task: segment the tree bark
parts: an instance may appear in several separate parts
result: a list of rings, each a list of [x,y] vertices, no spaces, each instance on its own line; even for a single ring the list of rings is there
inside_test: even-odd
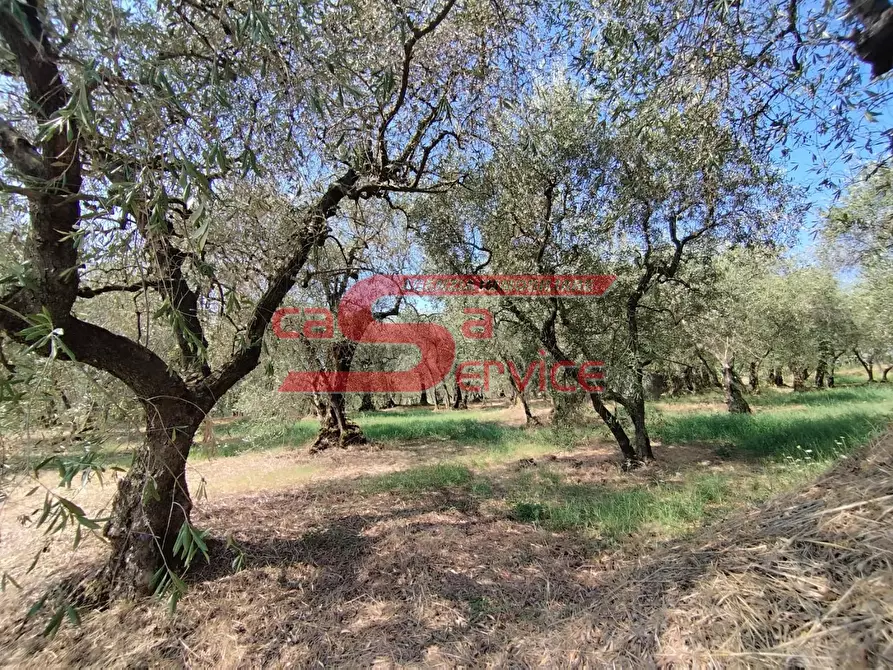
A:
[[[427,395],[427,391],[423,389],[421,393],[419,404],[421,406],[429,406],[430,403],[429,403]]]
[[[647,289],[651,271],[650,266],[639,282],[637,289],[632,293],[627,303],[627,328],[630,339],[630,351],[633,362],[633,392],[631,402],[624,404],[624,408],[629,415],[634,427],[634,443],[637,456],[642,461],[654,460],[646,425],[645,400],[645,372],[640,350],[638,319],[638,304]]]
[[[453,403],[452,408],[457,410],[460,409],[467,409],[467,398],[463,394],[458,382],[457,380],[454,389],[454,399]]]
[[[872,77],[879,77],[893,68],[893,9],[887,0],[848,0],[850,12],[862,25],[862,29],[855,29],[850,37],[855,44],[856,53],[861,60],[872,65]]]
[[[633,424],[634,430],[633,440],[637,458],[641,461],[645,462],[654,460],[654,456],[651,448],[650,437],[647,430],[644,398],[637,395],[626,409]]]
[[[793,376],[793,390],[796,392],[801,392],[805,390],[805,384],[806,378],[804,375],[804,369],[797,365],[792,363],[789,366]]]
[[[744,396],[743,391],[743,386],[734,369],[734,363],[730,360],[725,360],[722,365],[722,376],[725,399],[729,413],[738,414],[751,414],[751,409]]]
[[[758,365],[757,361],[751,361],[749,365],[749,384],[751,392],[757,392],[759,388]]]
[[[893,365],[892,365],[883,369],[882,380],[882,382],[887,382],[888,380],[888,374],[892,369],[893,371]]]
[[[686,388],[689,392],[694,393],[695,391],[694,369],[690,366],[686,366],[684,373],[684,376]]]
[[[539,426],[541,423],[538,418],[533,415],[530,408],[529,403],[524,393],[518,393],[516,397],[519,399],[523,407],[525,418],[525,424],[528,426],[535,425]]]
[[[361,396],[361,403],[358,411],[365,412],[372,412],[376,410],[371,393],[363,393]]]
[[[345,449],[353,446],[365,444],[368,442],[358,425],[348,420],[346,415],[344,395],[339,393],[333,393],[328,396],[325,413],[318,436],[310,449],[310,453],[314,454],[330,448],[340,448]]]
[[[325,413],[321,420],[321,425],[319,433],[310,450],[311,455],[335,447],[344,449],[353,446],[366,444],[367,441],[359,426],[347,419],[345,396],[341,393],[328,393],[326,402]],[[356,343],[347,341],[337,341],[332,344],[332,355],[335,365],[335,370],[339,372],[346,372],[350,370],[356,348]]]
[[[623,466],[627,469],[634,466],[638,461],[637,454],[631,443],[629,438],[623,427],[612,412],[605,406],[599,394],[595,393],[591,393],[590,398],[593,408],[611,432],[621,451],[624,461]]]
[[[874,365],[873,357],[868,357],[868,359],[863,359],[858,350],[854,349],[853,352],[858,360],[865,370],[867,374],[869,383],[874,381],[873,363]]]
[[[671,376],[671,382],[670,395],[674,397],[681,395],[685,389],[685,378],[680,374],[676,373]]]
[[[443,400],[443,405],[445,410],[451,410],[451,398],[449,392],[449,390],[445,382],[442,382]]]
[[[146,415],[146,432],[144,440],[127,475],[119,482],[109,521],[103,532],[110,542],[111,554],[105,569],[105,584],[112,597],[132,597],[151,592],[155,576],[164,566],[175,571],[181,568],[181,560],[172,553],[175,540],[184,522],[188,521],[192,505],[186,481],[185,468],[194,436],[205,416],[205,412],[185,400],[161,399],[143,403]]]
[[[824,359],[820,359],[817,364],[814,381],[816,388],[825,388],[825,380],[828,369],[827,363]]]

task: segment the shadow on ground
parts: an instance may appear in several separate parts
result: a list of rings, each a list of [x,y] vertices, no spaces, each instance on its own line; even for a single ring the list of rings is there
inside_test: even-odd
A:
[[[246,569],[233,575],[228,567],[233,554],[217,543],[212,564],[190,576],[190,587],[173,618],[153,602],[120,603],[106,611],[89,613],[81,627],[64,627],[53,642],[33,637],[38,621],[19,638],[12,622],[3,627],[0,663],[32,665],[112,665],[134,667],[162,665],[239,666],[337,666],[406,665],[552,667],[616,665],[622,667],[767,663],[767,658],[790,667],[829,667],[844,659],[861,658],[874,667],[892,660],[893,622],[883,601],[893,589],[893,538],[882,522],[893,496],[893,439],[866,460],[847,459],[815,485],[686,538],[661,545],[637,560],[599,551],[590,538],[574,533],[553,533],[488,510],[487,502],[453,489],[408,497],[385,493],[369,496],[318,489],[235,497],[205,506],[195,521],[220,537],[229,531],[245,553]]]

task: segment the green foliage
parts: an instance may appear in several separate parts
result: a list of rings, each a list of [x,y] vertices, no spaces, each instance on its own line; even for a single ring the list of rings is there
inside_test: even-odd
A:
[[[184,573],[188,570],[196,556],[200,555],[210,562],[210,557],[206,541],[209,531],[198,529],[186,519],[181,526],[176,538],[173,554],[182,564]],[[162,565],[153,576],[152,587],[154,596],[158,598],[168,598],[168,610],[172,615],[175,611],[178,603],[187,590],[187,586],[181,575],[173,568],[167,565]],[[239,569],[244,565],[244,556],[238,551],[237,557]],[[234,570],[238,564],[234,562]]]
[[[848,192],[841,202],[828,210],[825,215],[822,233],[826,245],[825,252],[833,260],[849,266],[857,265],[870,266],[879,263],[889,265],[893,260],[893,225],[890,220],[893,209],[893,169],[887,166],[870,164],[865,166],[857,177],[849,186]]]

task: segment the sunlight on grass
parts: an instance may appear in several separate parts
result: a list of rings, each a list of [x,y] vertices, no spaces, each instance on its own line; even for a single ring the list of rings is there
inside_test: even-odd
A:
[[[585,438],[584,429],[563,429],[539,428],[529,429],[507,425],[496,420],[493,409],[467,411],[439,412],[410,410],[358,414],[352,417],[360,426],[368,439],[391,448],[400,448],[417,441],[448,442],[474,448],[479,455],[464,460],[476,460],[478,464],[485,462],[500,462],[500,454],[508,456],[525,452],[531,455],[571,447]],[[315,419],[306,418],[295,422],[242,420],[221,425],[217,430],[218,456],[231,456],[250,451],[257,451],[279,447],[304,448],[315,438],[319,426]]]
[[[888,422],[893,412],[893,386],[875,385],[799,393],[782,393],[769,390],[748,398],[756,411],[752,416],[710,411],[681,413],[663,412],[652,433],[664,443],[680,444],[703,442],[716,444],[724,457],[741,453],[746,456],[782,459],[795,458],[802,452],[808,452],[814,459],[832,459],[865,442]],[[766,409],[785,407],[783,412]]]
[[[555,531],[581,531],[611,543],[619,542],[625,537],[646,531],[662,538],[678,536],[743,505],[760,502],[775,494],[811,480],[828,466],[822,464],[804,462],[783,466],[773,466],[761,472],[717,473],[690,476],[680,483],[663,483],[620,489],[591,484],[568,483],[549,471],[526,474],[505,487],[511,492],[507,498],[510,516],[518,521],[536,523]]]
[[[810,481],[844,453],[865,442],[888,421],[893,410],[893,385],[875,384],[796,393],[768,388],[748,397],[754,415],[732,415],[722,411],[721,397],[715,393],[662,401],[649,407],[653,436],[665,444],[705,444],[705,456],[717,455],[726,461],[744,456],[742,464],[721,472],[689,472],[667,481],[649,482],[620,478],[609,483],[569,481],[569,475],[543,465],[494,480],[493,468],[507,462],[570,450],[601,434],[599,428],[524,428],[504,424],[492,409],[450,412],[410,409],[356,415],[356,419],[369,439],[394,449],[421,450],[446,442],[458,448],[438,461],[391,473],[362,478],[356,488],[366,494],[390,492],[410,496],[448,489],[474,500],[490,499],[502,506],[509,517],[521,522],[537,524],[554,531],[582,533],[612,544],[631,536],[667,538],[682,535],[707,522]],[[225,456],[273,447],[302,448],[316,436],[317,421],[306,419],[295,423],[238,421],[220,426],[218,455]]]

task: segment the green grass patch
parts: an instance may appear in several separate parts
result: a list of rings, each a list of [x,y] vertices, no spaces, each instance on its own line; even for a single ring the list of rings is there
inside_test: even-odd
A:
[[[679,444],[705,442],[717,444],[725,457],[742,456],[788,460],[806,455],[811,459],[825,460],[837,457],[865,442],[888,423],[893,413],[893,388],[878,385],[796,393],[782,393],[771,390],[748,398],[755,410],[754,415],[734,415],[722,412],[663,413],[652,433],[664,443]]]
[[[352,416],[370,440],[392,447],[418,448],[418,442],[448,443],[476,448],[479,453],[510,455],[521,449],[540,451],[570,448],[584,437],[584,429],[525,428],[506,425],[493,420],[492,410],[437,412],[407,409],[409,410],[357,414]],[[315,438],[319,425],[315,419],[306,418],[299,421],[288,422],[268,420],[264,421],[240,420],[221,425],[214,429],[218,440],[217,456],[231,456],[246,452],[282,447],[304,448]]]
[[[509,515],[517,521],[535,523],[551,530],[585,532],[611,544],[619,542],[628,536],[647,531],[663,536],[678,536],[727,513],[735,507],[764,500],[774,494],[810,480],[827,466],[805,463],[772,466],[763,472],[745,475],[715,473],[689,476],[681,482],[642,485],[628,488],[607,488],[603,485],[566,483],[554,473],[544,472],[521,476],[514,484],[509,484]]]

